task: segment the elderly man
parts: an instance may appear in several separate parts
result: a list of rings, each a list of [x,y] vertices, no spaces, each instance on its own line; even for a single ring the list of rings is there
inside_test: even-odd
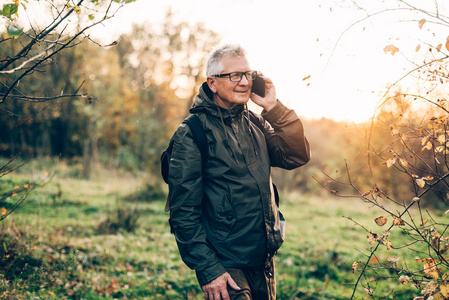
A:
[[[265,78],[265,93],[264,98],[252,92],[253,83],[259,73],[250,69],[244,49],[237,45],[224,45],[214,50],[208,60],[206,70],[207,82],[203,83],[190,111],[201,120],[207,140],[207,159],[203,160],[190,128],[183,123],[172,137],[173,147],[168,178],[169,186],[170,225],[183,260],[189,267],[195,270],[206,299],[276,299],[273,257],[283,242],[284,219],[278,208],[277,192],[271,180],[271,167],[291,169],[304,165],[310,158],[309,144],[305,136],[302,123],[294,111],[286,107],[277,99],[274,84],[269,78]],[[264,110],[259,115],[248,110],[247,103],[250,99]]]

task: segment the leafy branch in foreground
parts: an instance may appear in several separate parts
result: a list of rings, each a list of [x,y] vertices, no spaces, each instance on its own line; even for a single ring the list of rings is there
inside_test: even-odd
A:
[[[14,43],[17,38],[24,45],[14,53],[10,53],[0,60],[0,74],[5,75],[15,74],[12,76],[3,76],[0,82],[0,104],[9,99],[13,100],[22,99],[45,101],[49,101],[59,97],[86,97],[86,95],[74,93],[70,94],[62,94],[51,96],[38,96],[20,92],[19,83],[24,77],[32,76],[34,72],[39,72],[39,67],[52,62],[53,57],[65,49],[75,47],[81,43],[80,38],[91,39],[87,32],[94,27],[113,17],[122,6],[132,1],[127,0],[91,1],[80,0],[75,3],[71,1],[44,1],[55,17],[50,19],[43,29],[39,29],[30,21],[29,25],[30,29],[25,32],[15,24],[17,20],[13,16],[18,16],[19,6],[19,0],[12,4],[4,4],[0,14],[11,24],[7,26],[7,38],[1,39],[0,43]],[[71,21],[69,17],[77,17],[79,26],[74,34],[65,34],[69,30]],[[20,3],[23,9],[28,15],[32,14],[24,3]],[[102,13],[95,9],[94,6],[106,7],[106,11]],[[111,10],[113,2],[119,6],[113,11]],[[87,21],[84,19],[87,14]],[[99,20],[94,21],[95,17]],[[41,6],[44,4],[36,4]]]
[[[446,97],[449,72],[449,36],[444,43],[436,45],[423,42],[428,51],[421,55],[416,55],[410,70],[387,89],[370,124],[362,133],[366,142],[366,168],[361,172],[355,172],[346,164],[344,176],[340,173],[333,176],[327,175],[327,180],[315,179],[334,196],[345,198],[349,197],[360,199],[377,212],[377,217],[366,225],[350,217],[346,217],[363,230],[367,245],[365,257],[354,262],[351,267],[356,276],[351,300],[359,293],[366,293],[370,299],[387,295],[394,296],[394,291],[383,291],[376,289],[377,282],[382,281],[394,282],[398,289],[405,285],[413,287],[417,290],[416,300],[449,299],[449,224],[447,220],[449,211],[441,210],[449,205],[449,103]],[[406,1],[398,0],[398,8],[382,10],[376,13],[368,13],[367,19],[378,14],[405,9],[423,15],[421,19],[413,20],[421,30],[429,24],[449,27],[449,18],[444,15],[437,1],[434,2],[434,10],[430,11],[412,5]],[[402,51],[391,43],[384,48],[385,53],[393,55],[399,52],[404,55],[407,51]],[[421,44],[416,47],[415,52],[423,48]]]

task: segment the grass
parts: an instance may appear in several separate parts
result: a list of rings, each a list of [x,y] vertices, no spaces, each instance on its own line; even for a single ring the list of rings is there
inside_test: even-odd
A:
[[[3,242],[0,260],[7,268],[0,269],[0,299],[202,299],[203,295],[197,284],[195,274],[181,262],[174,238],[169,231],[164,195],[151,178],[140,180],[123,174],[105,175],[95,180],[86,180],[57,176],[44,186],[35,188],[20,207],[0,224],[0,231]],[[287,220],[287,239],[276,257],[278,299],[350,299],[359,272],[353,273],[351,267],[354,261],[366,262],[368,252],[367,232],[360,226],[383,233],[373,221],[380,213],[357,199],[341,199],[328,196],[308,196],[282,193],[281,208]],[[411,299],[420,292],[410,284],[401,286],[394,274],[373,269],[363,280],[363,286],[359,285],[356,299]],[[380,262],[371,264],[373,268],[382,263],[388,264],[387,257],[396,256],[413,265],[414,254],[405,254],[395,249],[388,251],[382,245],[377,257]],[[2,179],[2,185],[11,186],[31,181],[22,174],[10,174]],[[399,229],[392,231],[392,242],[402,244],[405,240]],[[108,226],[115,223],[114,232],[102,231],[100,226],[106,222]],[[375,291],[370,298],[364,289],[368,287]],[[33,181],[43,180],[35,170]],[[356,224],[344,216],[351,217],[361,225]]]

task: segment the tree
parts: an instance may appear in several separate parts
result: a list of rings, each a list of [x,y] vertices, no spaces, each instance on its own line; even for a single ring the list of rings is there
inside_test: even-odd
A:
[[[408,58],[411,63],[409,70],[388,88],[384,95],[365,135],[367,148],[366,165],[369,173],[364,175],[363,182],[354,180],[354,171],[347,166],[343,176],[330,176],[332,184],[348,187],[353,191],[333,189],[323,181],[320,182],[331,192],[340,197],[356,197],[379,210],[379,215],[372,223],[364,224],[349,217],[348,218],[365,231],[368,249],[364,259],[355,261],[352,267],[357,278],[354,287],[352,298],[358,293],[364,294],[371,298],[399,295],[400,285],[419,290],[421,295],[414,299],[449,299],[449,286],[447,282],[449,267],[447,253],[449,249],[448,224],[444,213],[439,210],[449,204],[449,142],[449,104],[446,99],[449,70],[449,37],[442,35],[449,26],[449,18],[443,2],[433,1],[431,6],[427,3],[414,4],[410,1],[399,0],[382,3],[387,7],[378,11],[366,11],[366,18],[353,24],[357,26],[370,19],[382,14],[400,12],[409,12],[410,19],[401,14],[400,21],[407,21],[421,30],[426,29],[433,33],[430,40],[422,40],[414,49],[405,49],[393,43],[385,46],[384,52],[390,56],[399,53]],[[398,289],[383,291],[376,290],[379,281],[394,281]],[[369,228],[372,226],[382,228],[382,232]],[[361,8],[358,1],[351,2]],[[371,186],[367,189],[366,182],[370,182]],[[407,57],[407,53],[412,53],[411,57]]]
[[[44,73],[45,67],[53,63],[59,55],[69,52],[80,45],[83,40],[90,40],[89,30],[110,18],[124,5],[134,0],[120,0],[38,1],[22,1],[16,0],[11,3],[4,4],[0,11],[0,19],[6,26],[6,32],[0,39],[1,54],[6,54],[0,58],[0,113],[3,118],[15,118],[22,114],[27,116],[25,120],[10,126],[5,130],[0,138],[4,138],[6,132],[22,130],[22,125],[28,122],[35,122],[44,117],[45,111],[50,105],[37,108],[37,104],[47,103],[59,99],[71,99],[79,97],[87,98],[88,95],[80,93],[82,82],[75,86],[66,86],[58,91],[50,79],[58,79],[57,69]],[[14,162],[17,156],[0,167],[0,177],[4,176],[15,169]],[[50,83],[44,90],[34,89],[36,81],[45,80]],[[16,193],[11,186],[11,191],[3,194],[0,199],[0,205]],[[26,104],[21,107],[22,111],[17,110],[13,112],[5,108],[6,105],[15,106],[20,102]],[[3,207],[0,221],[12,212]],[[13,209],[25,199],[26,195],[10,207]],[[25,134],[19,134],[23,144],[27,142]],[[1,139],[0,143],[4,145],[6,141]],[[44,141],[35,141],[36,144]],[[41,16],[52,16],[47,18]]]

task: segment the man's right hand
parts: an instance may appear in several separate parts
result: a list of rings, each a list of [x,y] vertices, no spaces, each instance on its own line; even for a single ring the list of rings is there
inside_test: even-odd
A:
[[[232,289],[237,290],[241,290],[232,278],[229,273],[226,272],[220,276],[208,283],[203,286],[202,287],[206,300],[229,300],[230,298],[227,289],[228,284]]]

